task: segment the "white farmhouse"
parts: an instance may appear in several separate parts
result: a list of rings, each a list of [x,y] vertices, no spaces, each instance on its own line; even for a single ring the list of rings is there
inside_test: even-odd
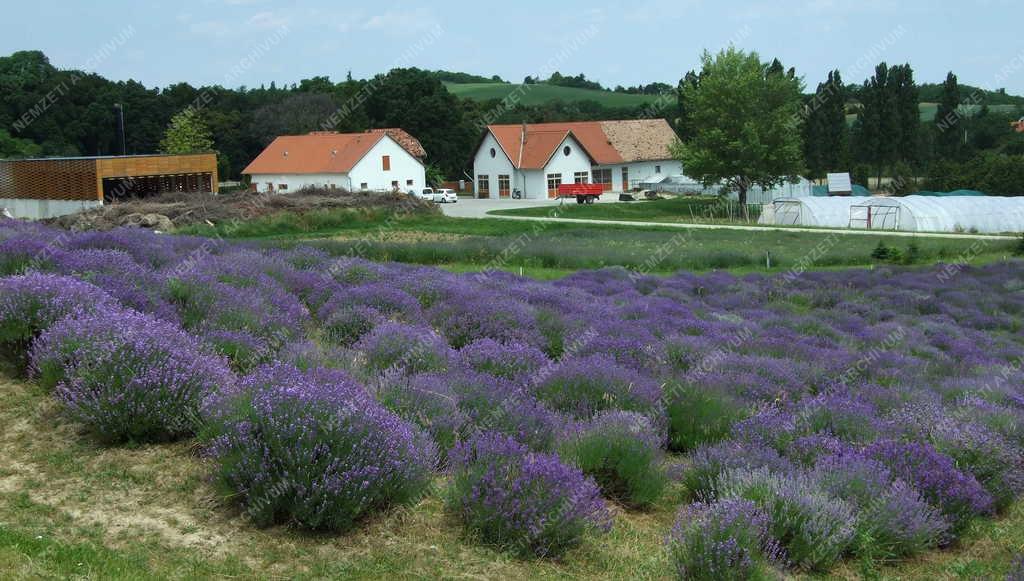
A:
[[[426,187],[424,160],[426,153],[419,141],[402,129],[389,128],[371,130],[364,133],[313,132],[306,135],[279,136],[241,172],[251,177],[251,191],[288,193],[308,186],[353,191],[407,191]]]
[[[564,183],[598,183],[604,186],[605,191],[627,191],[658,176],[682,173],[681,163],[671,157],[670,147],[678,138],[664,119],[649,120],[601,121],[488,126],[481,139],[474,158],[474,190],[477,197],[509,197],[514,190],[519,190],[524,198],[556,197],[558,185]]]

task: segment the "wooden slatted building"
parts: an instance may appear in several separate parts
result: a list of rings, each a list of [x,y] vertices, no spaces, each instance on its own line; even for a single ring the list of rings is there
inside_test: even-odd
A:
[[[146,155],[0,160],[0,204],[16,217],[46,218],[78,211],[120,199],[169,192],[217,192],[218,182],[216,153],[182,155]]]

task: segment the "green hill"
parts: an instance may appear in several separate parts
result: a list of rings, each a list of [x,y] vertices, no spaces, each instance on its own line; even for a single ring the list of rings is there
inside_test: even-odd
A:
[[[936,103],[923,102],[919,104],[920,118],[922,122],[930,122],[934,120],[937,112],[938,104]],[[1008,104],[989,105],[989,110],[994,113],[1013,113],[1018,110],[1016,105]],[[961,108],[966,110],[967,114],[973,116],[981,109],[981,105],[962,105]],[[847,114],[847,123],[852,126],[858,116],[855,114]]]
[[[558,86],[540,83],[527,85],[500,83],[453,83],[445,82],[445,86],[452,93],[460,97],[481,101],[496,99],[500,100],[515,92],[518,96],[517,101],[525,105],[538,105],[560,100],[565,102],[594,101],[605,107],[633,107],[651,104],[657,100],[659,96],[619,93],[605,91]]]

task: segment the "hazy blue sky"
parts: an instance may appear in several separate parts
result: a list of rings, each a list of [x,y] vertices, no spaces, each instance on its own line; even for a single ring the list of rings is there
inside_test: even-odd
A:
[[[112,79],[134,79],[161,87],[174,82],[254,86],[272,81],[285,84],[315,75],[367,77],[399,65],[450,69],[520,80],[526,75],[581,72],[607,85],[662,81],[673,83],[697,64],[702,49],[716,50],[731,43],[794,67],[812,88],[832,68],[841,68],[847,81],[863,81],[878,61],[911,62],[920,81],[940,81],[948,70],[955,70],[962,82],[1024,94],[1024,37],[1021,33],[1021,0],[792,0],[774,1],[636,0],[632,1],[560,0],[505,2],[468,1],[423,3],[308,0],[284,3],[265,0],[205,0],[172,2],[114,0],[76,1],[35,0],[26,2],[5,2],[0,54],[26,49],[42,49],[57,67],[90,69]]]

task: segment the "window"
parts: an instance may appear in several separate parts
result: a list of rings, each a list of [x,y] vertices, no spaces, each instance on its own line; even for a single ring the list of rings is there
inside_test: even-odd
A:
[[[655,172],[656,174],[660,174],[661,172],[661,167],[660,165],[656,165],[655,168]]]
[[[274,185],[272,182],[268,182],[266,183],[267,191],[269,192],[273,192],[274,190]]]
[[[390,157],[389,155],[385,155],[383,156],[382,157],[382,167],[383,171],[390,171],[391,167],[390,161]]]
[[[579,184],[584,184],[589,183],[589,172],[574,172],[574,183]]]
[[[366,182],[362,182],[361,184],[360,182],[360,190],[362,190],[364,191],[368,189],[368,185]]]
[[[499,196],[508,196],[510,193],[510,175],[498,175],[498,182]]]
[[[565,146],[563,150],[563,153],[565,156],[569,156],[570,155],[572,150],[571,149],[569,146]]]
[[[406,180],[406,185],[408,186],[412,186],[415,180],[409,179]]]
[[[279,190],[283,191],[288,189],[288,185],[286,184],[278,184],[278,190]]]
[[[549,194],[553,193],[557,193],[558,188],[562,182],[562,177],[560,173],[558,174],[547,174],[547,187]]]
[[[399,186],[399,182],[397,180],[393,180],[391,183],[391,185],[394,190],[398,190]]]
[[[492,147],[489,152],[491,158],[495,158],[496,156],[496,149]]]
[[[593,169],[591,173],[593,179],[593,183],[598,184],[612,184],[612,170],[609,168],[605,168],[603,169]]]
[[[478,179],[478,193],[489,193],[489,175],[479,175],[477,179]]]

